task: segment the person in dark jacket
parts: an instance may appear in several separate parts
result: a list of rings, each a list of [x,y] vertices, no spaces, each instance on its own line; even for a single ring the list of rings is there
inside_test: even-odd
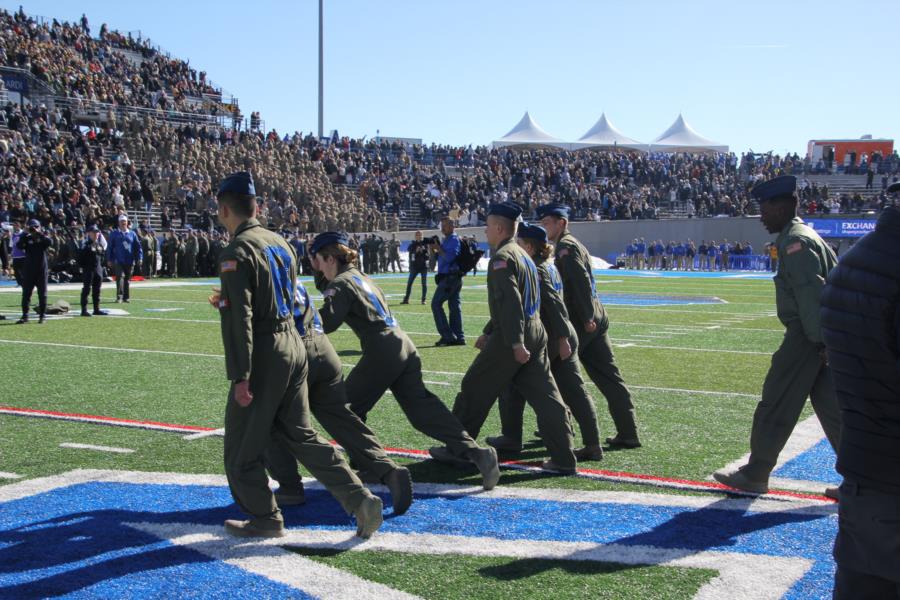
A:
[[[47,251],[51,244],[50,238],[43,232],[39,220],[31,219],[28,223],[28,232],[20,236],[16,244],[17,248],[24,252],[24,272],[22,284],[22,318],[16,322],[24,325],[29,319],[30,303],[33,291],[37,288],[39,303],[38,307],[39,323],[44,323],[47,304],[48,262],[47,257]]]
[[[830,275],[822,294],[821,320],[824,340],[842,415],[842,425],[838,450],[837,470],[845,479],[840,487],[839,526],[834,552],[837,568],[833,598],[900,598],[900,208],[889,207],[881,215],[874,230],[844,255]],[[900,183],[894,183],[888,190],[900,194]]]
[[[99,228],[95,225],[90,225],[87,230],[87,235],[77,257],[82,273],[82,279],[83,285],[81,293],[81,317],[88,317],[92,316],[87,309],[87,303],[89,291],[92,297],[93,309],[93,315],[102,315],[100,308],[100,298],[105,252],[99,240]]]

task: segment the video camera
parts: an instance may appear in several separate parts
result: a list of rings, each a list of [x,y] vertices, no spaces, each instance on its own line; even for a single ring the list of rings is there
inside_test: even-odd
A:
[[[441,240],[440,240],[439,236],[435,235],[436,236],[424,237],[423,240],[426,244],[433,245],[431,244],[439,245],[441,244]]]

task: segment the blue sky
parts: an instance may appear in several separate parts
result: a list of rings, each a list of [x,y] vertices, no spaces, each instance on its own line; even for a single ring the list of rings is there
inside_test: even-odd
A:
[[[385,135],[423,138],[427,143],[486,144],[506,133],[527,110],[551,134],[571,141],[581,136],[603,112],[628,136],[651,142],[682,112],[697,131],[736,150],[805,152],[807,139],[832,137],[900,137],[900,78],[892,67],[900,53],[900,1],[870,0],[864,3],[796,0],[742,2],[694,0],[500,1],[326,0],[325,19],[326,66],[325,127],[355,137]],[[86,11],[95,34],[102,22],[122,31],[139,30],[171,53],[190,62],[240,99],[244,114],[259,109],[268,126],[283,131],[313,131],[317,125],[317,0],[184,2],[157,0],[150,2],[81,0],[23,2],[27,13],[73,20]],[[20,3],[0,2],[9,11]]]

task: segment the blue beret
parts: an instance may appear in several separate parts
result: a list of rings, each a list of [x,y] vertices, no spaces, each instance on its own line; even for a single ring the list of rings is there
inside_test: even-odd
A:
[[[226,193],[233,193],[243,195],[249,195],[254,196],[256,195],[254,182],[251,173],[244,171],[231,174],[221,182],[217,195],[219,197]]]
[[[494,215],[507,218],[514,221],[518,219],[522,212],[522,208],[520,205],[510,202],[504,202],[502,203],[497,203],[493,204],[489,207],[488,216]]]
[[[536,240],[542,243],[547,243],[548,238],[547,236],[547,232],[541,225],[522,223],[518,229],[518,236],[519,238]]]
[[[87,230],[85,231],[90,232],[98,232],[100,231],[98,226],[95,224],[88,226]]]
[[[323,248],[335,244],[341,244],[345,246],[349,246],[349,238],[347,234],[343,232],[324,232],[315,237],[310,248],[310,252],[314,254]]]
[[[41,226],[40,222],[36,219],[31,219],[27,222],[27,226],[30,228],[40,228]]]
[[[541,219],[547,216],[551,216],[568,219],[569,217],[569,207],[564,205],[554,204],[548,204],[546,205],[538,206],[535,210],[537,218]]]
[[[773,198],[793,194],[796,189],[796,177],[791,175],[783,175],[761,183],[757,185],[752,189],[751,194],[760,202],[764,202]]]

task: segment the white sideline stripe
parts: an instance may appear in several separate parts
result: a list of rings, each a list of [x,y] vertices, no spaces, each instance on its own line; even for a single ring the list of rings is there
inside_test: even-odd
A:
[[[774,499],[758,496],[751,496],[739,498],[616,491],[582,490],[551,488],[527,488],[499,487],[485,492],[481,486],[446,484],[414,483],[415,494],[424,495],[470,496],[480,498],[523,499],[573,503],[634,504],[689,508],[711,508],[741,512],[786,513],[820,516],[837,514],[837,505],[831,502],[802,498]],[[57,475],[31,479],[0,486],[0,502],[7,502],[69,486],[92,482],[196,486],[229,486],[225,475],[90,469],[76,469]],[[304,477],[304,486],[320,490],[326,489],[318,481]],[[385,485],[371,485],[371,490],[388,491]]]
[[[114,447],[78,443],[77,443],[64,442],[59,444],[59,447],[74,449],[82,449],[123,454],[132,453],[136,451],[128,448]]]
[[[622,348],[632,347],[636,345],[635,344],[630,342],[626,343],[621,343],[617,344],[617,347]]]
[[[130,527],[168,541],[172,544],[190,549],[243,570],[283,584],[323,600],[343,600],[347,598],[358,600],[406,600],[420,598],[414,595],[399,591],[382,584],[366,580],[345,571],[312,560],[282,547],[287,540],[294,540],[296,536],[291,531],[287,538],[279,538],[262,541],[231,537],[223,532],[222,528],[187,523],[167,524],[137,523],[125,523]],[[347,531],[330,532],[344,546],[351,548],[362,544]]]
[[[225,428],[220,428],[209,431],[205,431],[186,435],[181,438],[189,441],[199,439],[216,436],[224,436]]]
[[[99,346],[68,344],[49,342],[42,342],[19,340],[0,339],[0,343],[17,344],[58,347],[82,349],[113,351],[132,353],[142,353],[211,358],[224,359],[224,355],[171,351],[148,349],[123,348]]]
[[[681,388],[649,386],[625,384],[632,389],[638,389],[691,394],[729,396],[752,398],[759,398],[758,394],[710,390],[697,390]],[[466,374],[461,372],[433,371],[423,370],[422,372],[426,374],[435,374],[449,376],[463,376]],[[342,367],[351,368],[356,364],[348,363],[343,363]],[[596,387],[590,380],[585,380],[586,384]]]
[[[362,580],[337,569],[327,567],[284,549],[282,545],[319,549],[325,548],[343,551],[388,551],[440,556],[457,555],[488,557],[502,556],[523,559],[547,559],[710,569],[716,570],[718,575],[699,589],[694,599],[733,597],[752,599],[780,598],[812,567],[812,561],[806,559],[632,545],[497,539],[433,534],[378,533],[369,540],[360,540],[349,537],[348,532],[313,529],[288,529],[286,537],[240,543],[225,538],[221,528],[191,524],[164,524],[134,523],[129,526],[180,546],[184,546],[249,571],[302,589],[323,598],[411,598],[408,594]]]
[[[631,334],[631,337],[636,338],[659,339],[668,339],[672,336],[669,334]]]
[[[0,479],[18,479],[22,478],[22,476],[18,474],[10,472],[0,472]]]

